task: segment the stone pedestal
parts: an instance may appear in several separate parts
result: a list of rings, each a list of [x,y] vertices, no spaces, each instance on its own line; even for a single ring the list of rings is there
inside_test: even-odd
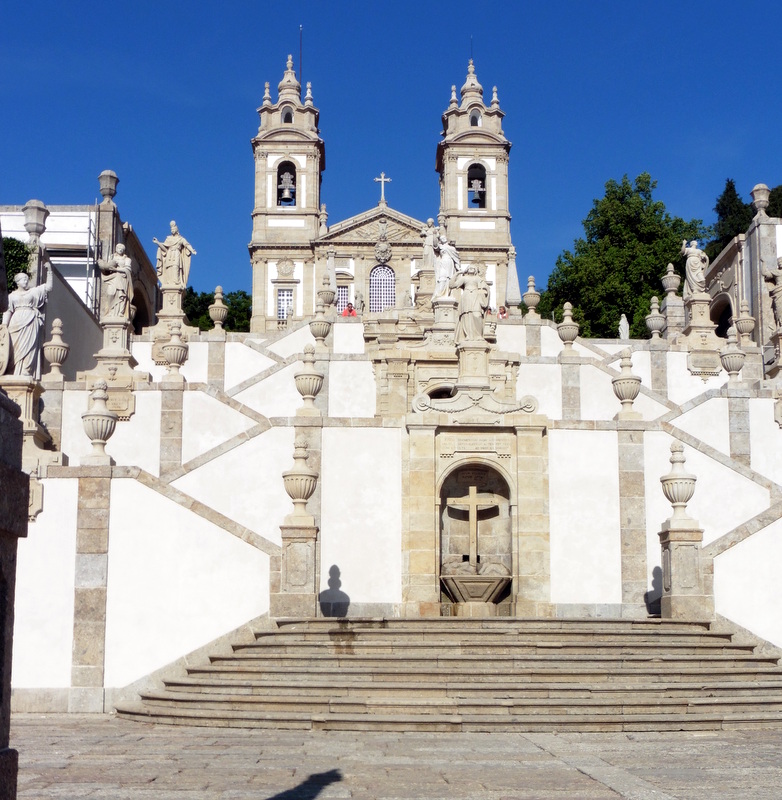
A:
[[[182,339],[187,342],[188,334],[196,329],[185,325],[185,315],[182,309],[182,297],[185,291],[177,287],[161,286],[162,302],[161,308],[157,313],[158,323],[150,330],[153,335],[152,357],[154,362],[159,365],[167,365],[168,361],[161,348],[171,340],[172,324],[179,323],[181,327]]]
[[[715,326],[711,321],[709,312],[711,299],[708,293],[698,293],[690,296],[685,302],[685,308],[687,324],[683,332],[686,337],[689,351],[688,360],[688,368],[691,373],[705,379],[720,374],[722,367],[719,355],[719,351],[724,343],[716,336]]]
[[[662,550],[663,590],[661,600],[661,615],[663,619],[709,620],[714,618],[713,579],[713,563],[702,552],[703,531],[695,520],[669,520],[664,523],[659,534]]]
[[[454,331],[456,326],[458,301],[452,297],[447,297],[443,296],[432,300],[432,306],[434,313],[434,330],[439,331]]]
[[[457,353],[459,360],[459,373],[457,389],[490,389],[489,374],[489,353],[492,347],[484,340],[477,341],[466,341],[457,345]]]
[[[279,581],[276,592],[272,591],[270,598],[270,615],[275,618],[286,617],[313,617],[317,615],[317,604],[316,545],[318,529],[314,524],[306,524],[306,518],[290,524],[294,518],[288,517],[285,524],[280,527],[282,538],[282,550],[280,558]]]
[[[503,592],[511,581],[511,577],[471,575],[442,576],[441,580],[443,587],[448,595],[454,602],[454,616],[461,617],[492,617],[497,616],[497,608],[495,601]]]
[[[150,374],[137,371],[133,368],[138,364],[129,349],[131,325],[129,320],[122,317],[106,317],[101,323],[103,330],[103,346],[95,356],[98,365],[90,371],[78,374],[78,380],[86,380],[87,390],[93,391],[98,381],[103,380],[107,383],[108,398],[107,407],[115,413],[120,421],[127,421],[135,413],[135,398],[133,391],[136,384],[149,382]]]
[[[4,390],[7,395],[21,410],[20,419],[22,424],[23,440],[23,450],[22,465],[24,470],[29,473],[40,465],[62,464],[62,454],[51,450],[52,440],[48,432],[39,422],[40,416],[39,410],[43,388],[41,384],[33,378],[26,376],[5,375],[0,377],[0,390]]]

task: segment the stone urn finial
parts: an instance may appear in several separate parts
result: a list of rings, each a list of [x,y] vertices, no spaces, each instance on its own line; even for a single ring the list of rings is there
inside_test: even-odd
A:
[[[534,276],[530,275],[528,278],[528,282],[527,291],[522,295],[522,299],[528,310],[527,318],[534,320],[541,319],[536,309],[540,301],[541,295],[536,289]]]
[[[62,340],[63,323],[59,318],[52,321],[51,339],[43,344],[43,349],[44,357],[51,367],[48,377],[59,379],[63,377],[61,367],[67,358],[71,346]]]
[[[664,495],[673,506],[673,514],[670,520],[674,522],[692,520],[686,512],[686,506],[694,494],[696,480],[695,476],[686,472],[684,468],[685,463],[684,448],[683,444],[677,440],[670,445],[671,453],[670,462],[672,466],[671,471],[666,475],[660,478]]]
[[[659,300],[655,295],[650,302],[651,309],[650,314],[645,317],[647,329],[650,331],[652,340],[661,338],[661,332],[665,324],[665,316],[659,311]]]
[[[720,358],[723,369],[729,374],[729,382],[734,383],[738,380],[739,375],[746,357],[746,355],[739,347],[737,341],[737,333],[736,329],[733,325],[728,329],[727,344],[720,351]]]
[[[24,220],[24,228],[35,244],[45,231],[46,225],[46,221],[50,212],[43,202],[35,199],[32,199],[27,202],[23,208]]]
[[[173,322],[170,327],[171,337],[170,341],[163,345],[161,349],[169,367],[166,378],[172,380],[183,381],[184,379],[180,371],[181,367],[187,359],[189,348],[188,344],[182,341],[181,336],[181,324],[178,322]]]
[[[632,373],[631,349],[625,349],[621,354],[620,364],[621,370],[620,375],[612,379],[613,391],[622,404],[622,408],[618,415],[618,419],[636,418],[638,413],[633,411],[633,404],[640,391],[641,378]]]
[[[565,302],[563,309],[563,321],[557,325],[558,334],[565,347],[565,352],[572,352],[573,348],[573,341],[577,338],[579,331],[579,325],[573,320],[572,313],[573,305],[569,302]]]
[[[105,170],[98,176],[99,182],[100,192],[103,198],[104,203],[112,202],[114,197],[116,196],[119,179],[116,173],[111,170]]]
[[[661,282],[668,298],[675,296],[681,283],[681,278],[676,272],[672,263],[668,263],[666,271],[661,280]]]
[[[310,519],[306,512],[306,503],[313,493],[317,485],[318,473],[314,470],[308,467],[306,462],[308,447],[307,441],[303,438],[297,438],[294,443],[294,464],[293,468],[283,473],[283,478],[285,490],[294,503],[294,513],[288,518]]]
[[[215,289],[215,299],[213,304],[209,305],[208,310],[209,315],[213,322],[216,330],[222,330],[226,318],[228,314],[228,309],[223,300],[223,291],[222,287],[218,285]]]
[[[329,333],[332,325],[331,321],[327,320],[324,313],[324,305],[320,297],[316,304],[316,313],[314,319],[309,323],[310,331],[316,341],[316,349],[320,351],[326,350],[325,340]]]
[[[322,284],[322,288],[317,293],[319,300],[323,303],[324,309],[328,309],[333,305],[335,297],[335,292],[331,287],[331,281],[328,273],[324,273]]]
[[[303,364],[302,368],[294,374],[294,378],[297,390],[302,396],[305,404],[296,412],[300,415],[311,416],[320,414],[314,403],[314,399],[322,388],[324,377],[314,366],[314,357],[315,349],[313,345],[309,344],[305,346],[302,358]]]
[[[754,186],[751,192],[752,199],[752,204],[756,211],[756,217],[760,217],[762,218],[767,216],[766,210],[769,204],[770,190],[767,185],[761,183]]]
[[[735,320],[735,326],[739,335],[739,346],[752,346],[752,340],[751,336],[756,326],[756,321],[750,314],[748,301],[745,299],[740,302],[740,313],[738,319]]]
[[[111,465],[111,458],[105,451],[105,447],[108,440],[114,433],[118,419],[117,414],[107,407],[108,393],[106,380],[100,379],[95,382],[93,391],[90,396],[88,410],[81,415],[85,432],[92,444],[92,450],[89,455],[81,459],[81,464],[104,465]]]

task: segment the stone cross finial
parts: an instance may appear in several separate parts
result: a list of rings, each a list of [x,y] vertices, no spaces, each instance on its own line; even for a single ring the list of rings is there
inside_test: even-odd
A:
[[[379,182],[381,185],[381,195],[380,204],[385,204],[386,202],[384,192],[385,183],[391,182],[392,179],[386,177],[383,171],[379,177],[374,178],[374,182]]]

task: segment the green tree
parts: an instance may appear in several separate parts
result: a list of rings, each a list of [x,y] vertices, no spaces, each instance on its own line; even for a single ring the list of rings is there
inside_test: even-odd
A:
[[[686,221],[668,214],[663,203],[652,197],[656,184],[648,173],[641,173],[632,183],[626,174],[620,182],[609,180],[605,185],[605,196],[594,201],[591,211],[583,222],[585,237],[576,240],[572,251],[566,250],[558,258],[540,302],[539,311],[545,317],[550,317],[555,310],[561,320],[561,307],[567,300],[574,305],[574,318],[581,324],[581,335],[615,339],[621,314],[625,313],[630,324],[631,337],[639,338],[649,336],[644,320],[650,309],[650,297],[663,294],[660,280],[669,261],[681,268],[679,255],[683,239],[699,239],[706,232],[700,220]]]
[[[742,200],[737,191],[733,179],[727,179],[722,194],[717,198],[714,210],[717,215],[717,220],[714,226],[714,238],[705,246],[705,251],[711,260],[717,257],[724,247],[737,235],[746,231],[751,223],[754,213],[752,206]]]
[[[779,185],[771,190],[769,197],[769,205],[766,213],[771,217],[782,218],[782,185]]]
[[[236,332],[249,332],[252,307],[252,298],[245,290],[238,290],[224,294],[224,302],[228,308],[228,312],[224,325],[224,330]],[[183,309],[190,324],[197,327],[201,330],[211,330],[214,326],[208,311],[208,306],[214,303],[214,292],[197,293],[192,287],[188,285],[183,298]]]
[[[21,241],[11,237],[3,237],[2,242],[5,261],[6,278],[9,292],[17,288],[13,277],[20,272],[27,272],[29,262],[28,262],[30,250],[27,244]]]

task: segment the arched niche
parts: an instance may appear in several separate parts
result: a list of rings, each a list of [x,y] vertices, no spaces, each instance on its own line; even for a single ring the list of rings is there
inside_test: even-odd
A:
[[[728,294],[722,293],[715,297],[710,306],[710,319],[716,326],[715,332],[718,337],[723,338],[727,338],[727,333],[730,326],[735,318],[731,300]]]

